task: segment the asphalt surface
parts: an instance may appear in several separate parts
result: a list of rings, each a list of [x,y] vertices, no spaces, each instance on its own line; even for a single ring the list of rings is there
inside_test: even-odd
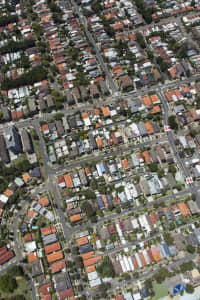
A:
[[[87,21],[85,17],[82,14],[77,3],[73,0],[71,0],[71,2],[75,10],[79,17],[79,19],[81,23],[84,27],[84,30],[87,37],[91,44],[92,44],[93,48],[95,51],[97,59],[102,69],[105,73],[106,78],[109,83],[111,89],[113,93],[115,93],[119,90],[114,82],[112,77],[108,69],[106,64],[105,64],[101,55],[99,51],[95,41],[91,33],[88,31],[87,26]]]
[[[175,143],[175,138],[172,130],[168,131],[167,130],[167,135],[169,143],[173,151],[174,155],[181,170],[186,180],[186,178],[191,177],[191,175],[188,168],[187,168],[185,164],[184,159],[181,158],[178,150]],[[164,113],[163,117],[164,125],[167,126],[168,126],[169,109],[168,106],[167,102],[160,88],[160,93],[159,95],[161,99],[163,107]],[[189,183],[189,187],[191,191],[192,194],[196,195],[196,201],[199,207],[200,207],[200,201],[199,194],[196,188],[194,183]]]

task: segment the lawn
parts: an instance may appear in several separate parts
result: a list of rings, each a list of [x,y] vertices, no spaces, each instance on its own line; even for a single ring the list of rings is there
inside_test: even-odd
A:
[[[22,278],[17,280],[17,288],[12,294],[8,294],[1,292],[2,297],[9,300],[10,297],[18,295],[22,295],[27,299],[25,300],[30,300],[32,299],[29,286],[28,287],[28,283],[25,277],[24,279],[22,276]]]
[[[158,300],[168,295],[168,290],[165,285],[163,282],[163,284],[159,284],[155,282],[153,282],[153,287],[155,294],[155,296],[151,299],[154,300]]]

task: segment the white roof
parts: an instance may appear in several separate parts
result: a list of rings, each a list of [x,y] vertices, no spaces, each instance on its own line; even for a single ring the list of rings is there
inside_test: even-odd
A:
[[[8,197],[6,195],[2,194],[0,196],[0,201],[4,203],[7,203],[8,199]]]
[[[100,285],[101,283],[101,282],[100,278],[96,278],[98,279],[92,280],[90,282],[89,281],[90,287],[94,287]]]
[[[88,273],[88,279],[91,280],[89,281],[94,280],[98,278],[98,274],[97,271],[92,272]]]
[[[25,246],[25,251],[28,253],[34,252],[37,248],[36,243],[35,241],[30,241],[32,242],[25,243],[24,248]]]

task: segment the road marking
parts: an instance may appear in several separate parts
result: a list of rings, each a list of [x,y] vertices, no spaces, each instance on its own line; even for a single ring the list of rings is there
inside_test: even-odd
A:
[[[164,128],[165,132],[167,132],[171,131],[171,129],[169,125],[167,127],[165,124]]]
[[[187,185],[188,184],[193,183],[193,178],[191,177],[187,177],[186,180]]]

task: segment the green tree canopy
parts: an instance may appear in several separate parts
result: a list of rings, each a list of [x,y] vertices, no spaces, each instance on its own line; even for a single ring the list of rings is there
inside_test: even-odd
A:
[[[16,280],[7,274],[6,274],[0,277],[0,290],[5,293],[13,293],[13,291],[17,288],[17,284]]]
[[[106,277],[115,277],[115,273],[111,260],[110,262],[110,258],[107,256],[97,268],[97,270],[101,275],[103,278]]]

